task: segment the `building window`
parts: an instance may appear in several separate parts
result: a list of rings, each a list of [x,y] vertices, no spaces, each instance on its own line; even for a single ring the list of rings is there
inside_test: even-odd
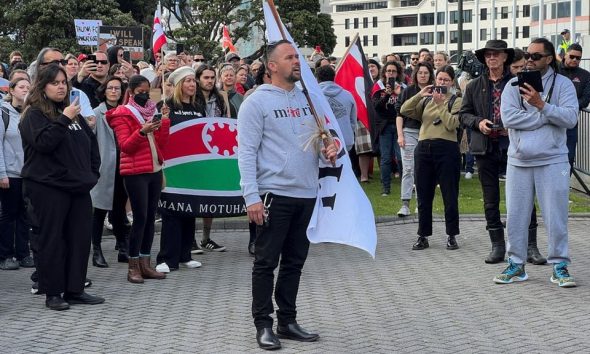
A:
[[[438,12],[437,15],[437,24],[445,24],[445,12]]]
[[[368,37],[369,36],[365,35],[363,37],[363,46],[366,47],[368,46]]]
[[[501,19],[508,19],[508,8],[507,6],[503,6],[502,8],[501,6]]]
[[[364,10],[381,9],[387,8],[387,1],[379,1],[375,2],[363,3],[358,3],[346,5],[337,5],[336,8],[336,12],[360,11]]]
[[[437,43],[444,43],[445,39],[445,35],[444,31],[440,31],[439,33],[438,31],[437,38]]]
[[[466,43],[471,43],[473,41],[472,36],[472,30],[463,30],[463,42]]]
[[[463,43],[468,43],[472,42],[472,31],[470,30],[463,30]],[[450,31],[449,35],[450,39],[450,43],[457,43],[458,41],[458,31]]]
[[[400,4],[400,8],[401,7],[418,6],[421,1],[422,0],[401,0]]]
[[[472,10],[464,10],[463,13],[463,23],[471,23],[472,21]],[[455,24],[459,22],[459,16],[458,11],[450,11],[450,18],[449,23],[451,24]]]
[[[424,33],[420,33],[420,45],[429,45],[434,43],[434,33],[432,32],[422,32]]]
[[[519,7],[520,6],[516,5],[515,10],[516,11],[515,14],[516,18],[519,18]]]
[[[480,20],[483,21],[487,20],[487,8],[484,8],[480,9]]]
[[[434,13],[428,13],[424,14],[421,14],[420,17],[420,26],[434,25]]]
[[[571,1],[567,1],[565,2],[559,2],[558,4],[554,4],[556,3],[551,4],[551,19],[555,19],[557,14],[557,18],[570,17],[571,13]],[[580,0],[577,0],[575,4],[575,10],[576,16],[581,16],[581,5]],[[556,11],[556,5],[558,6]]]
[[[354,29],[358,29],[359,27],[359,20],[358,18],[354,18],[354,22],[353,20],[354,26],[353,24]]]
[[[369,21],[368,17],[364,17],[363,20],[363,28],[368,28],[368,25]]]
[[[522,17],[530,17],[530,5],[523,5],[522,12]]]
[[[539,6],[532,6],[532,21],[539,21]],[[547,18],[547,5],[543,5],[543,20],[546,20]]]
[[[471,23],[472,21],[473,13],[472,15],[472,10],[464,10],[463,13],[463,19],[464,23]]]
[[[394,28],[401,27],[409,27],[418,26],[418,22],[417,15],[403,15],[401,16],[393,16],[393,26]]]
[[[377,18],[376,16],[372,18],[373,27],[375,28],[378,27],[378,16]]]
[[[480,40],[485,41],[483,40],[487,40],[487,28],[483,28],[485,29],[480,29]]]
[[[348,47],[350,46],[350,38],[349,36],[345,36],[345,47],[349,48]]]
[[[396,34],[392,35],[392,38],[393,46],[400,46],[417,45],[417,33],[408,33],[404,34]]]
[[[529,38],[530,36],[530,27],[528,26],[523,26],[522,29],[522,38]]]
[[[372,36],[373,46],[378,46],[378,35],[374,35]]]
[[[503,40],[508,39],[508,27],[502,27],[501,30],[501,39]]]
[[[516,26],[515,31],[515,38],[518,39],[519,37],[519,28],[520,27]]]
[[[345,29],[349,29],[350,27],[350,19],[345,19]]]

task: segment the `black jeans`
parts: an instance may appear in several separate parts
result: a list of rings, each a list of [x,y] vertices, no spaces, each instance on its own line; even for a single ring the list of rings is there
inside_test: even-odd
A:
[[[0,189],[0,260],[15,257],[20,260],[30,255],[29,244],[29,225],[26,213],[25,203],[23,199],[22,188],[23,182],[21,178],[9,178],[9,189]]]
[[[419,219],[418,236],[432,236],[432,208],[437,183],[439,184],[444,204],[446,233],[453,236],[459,234],[459,221],[458,200],[461,162],[461,157],[458,143],[441,139],[419,140],[415,152],[415,173],[416,189],[418,200]]]
[[[127,217],[125,208],[128,197],[122,177],[118,172],[115,174],[114,189],[113,202],[109,220],[113,226],[113,233],[118,243],[125,242],[130,228],[129,221]],[[93,245],[100,245],[102,238],[105,217],[107,216],[108,210],[98,208],[94,208],[93,217],[93,230],[92,241]]]
[[[315,198],[294,198],[275,195],[271,195],[272,199],[268,226],[264,227],[259,226],[255,244],[255,256],[252,274],[252,312],[256,329],[272,327],[273,321],[271,317],[273,310],[273,303],[272,299],[275,268],[280,264],[274,295],[277,306],[277,320],[280,326],[296,322],[296,301],[302,269],[308,254],[309,244],[306,234],[307,227],[315,205]]]
[[[139,257],[140,253],[143,255],[150,255],[153,241],[155,228],[154,226],[156,210],[162,187],[162,172],[123,176],[124,184],[128,194],[133,214],[133,221],[130,233],[129,242],[129,257]]]
[[[476,161],[478,168],[478,172],[479,178],[482,188],[484,203],[484,210],[486,221],[486,229],[496,229],[503,228],[500,211],[500,194],[499,175],[502,171],[504,162],[503,156],[506,152],[499,147],[498,142],[490,140],[491,148],[483,155],[477,155]],[[537,228],[536,209],[534,205],[531,216],[531,222],[529,228]]]
[[[39,291],[49,295],[57,295],[65,292],[78,293],[83,292],[87,271],[88,259],[90,248],[92,209],[90,193],[72,194],[65,191],[31,181],[25,179],[23,187],[28,214],[36,237],[32,237],[33,247],[36,251],[36,259],[39,282]]]
[[[181,217],[162,212],[162,220],[161,237],[160,250],[157,256],[157,264],[165,262],[171,269],[178,269],[180,261],[183,263],[191,261],[191,250],[196,230],[194,217]]]

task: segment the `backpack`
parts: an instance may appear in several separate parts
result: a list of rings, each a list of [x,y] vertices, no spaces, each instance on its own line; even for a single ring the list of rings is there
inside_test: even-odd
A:
[[[4,125],[4,129],[6,133],[10,120],[10,115],[8,109],[5,107],[1,107],[1,111],[2,119]]]

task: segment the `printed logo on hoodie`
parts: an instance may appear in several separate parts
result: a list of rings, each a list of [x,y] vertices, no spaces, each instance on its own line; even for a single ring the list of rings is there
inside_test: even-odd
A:
[[[281,118],[301,118],[302,116],[306,116],[311,115],[311,110],[309,105],[304,106],[306,107],[297,108],[289,107],[285,109],[278,109],[273,110],[274,116],[276,119]]]

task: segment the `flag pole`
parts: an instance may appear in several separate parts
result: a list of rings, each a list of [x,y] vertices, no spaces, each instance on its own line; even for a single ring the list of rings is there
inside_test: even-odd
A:
[[[348,55],[348,54],[352,47],[356,42],[359,37],[359,33],[357,32],[350,43],[343,56],[341,57],[344,58]],[[343,62],[344,61],[340,60],[335,70],[336,74],[339,70]]]
[[[329,131],[325,129],[324,121],[320,118],[317,112],[309,94],[302,76],[300,82],[302,86],[302,90],[310,107],[310,110],[315,120],[319,130],[319,136],[323,143],[324,147],[328,147],[333,142],[333,138]],[[275,21],[278,27],[280,32],[283,39],[287,39],[283,28],[280,19],[279,15],[274,4],[274,0],[267,0]],[[332,165],[335,166],[335,162],[332,162]]]
[[[165,85],[164,78],[164,71],[163,68],[160,72],[161,78],[160,76],[160,81],[162,93],[163,93],[163,89]],[[163,49],[164,45],[163,45],[161,46],[160,47],[160,55],[161,53],[160,60],[160,66],[163,65],[164,54],[164,50]],[[158,5],[159,13],[160,17],[162,17],[161,3],[162,2],[158,1]],[[162,26],[162,30],[164,34],[164,36],[166,35],[164,29],[164,27],[162,23],[162,18],[160,18],[160,25]],[[164,98],[162,108],[167,108],[166,100]],[[167,45],[167,41],[166,39],[166,43]]]

